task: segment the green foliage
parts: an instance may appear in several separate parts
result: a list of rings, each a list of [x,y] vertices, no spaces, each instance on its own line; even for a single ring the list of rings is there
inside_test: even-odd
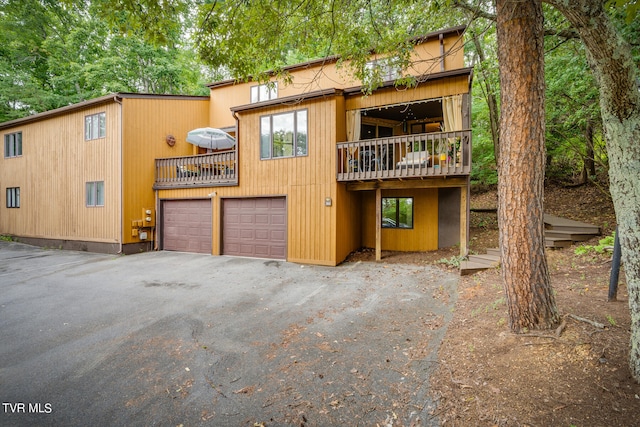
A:
[[[221,0],[202,4],[199,9],[196,39],[199,53],[205,62],[214,67],[225,67],[232,77],[241,80],[267,80],[267,71],[272,70],[281,76],[287,76],[284,67],[291,64],[291,59],[311,59],[339,55],[343,71],[370,83],[370,90],[380,83],[380,75],[366,66],[372,50],[384,56],[393,53],[391,60],[393,64],[402,67],[407,66],[411,49],[410,38],[439,28],[456,24],[454,14],[444,14],[428,13],[437,2],[418,2],[410,0],[370,1],[366,0],[304,1],[285,0],[277,2],[241,2]]]
[[[466,259],[466,257],[458,255],[459,256],[453,256],[449,258],[443,258],[437,261],[437,263],[446,265],[450,267],[456,268],[460,268],[460,263]]]
[[[0,235],[0,241],[5,241],[9,242],[14,241],[13,237],[8,235]]]
[[[116,14],[122,18],[134,3],[98,1],[66,1],[62,3],[52,0],[7,0],[0,3],[0,122],[63,106],[117,91],[181,94],[208,94],[203,77],[203,67],[192,50],[182,46],[182,23],[178,32],[169,31],[164,33],[164,45],[150,42],[143,32],[132,26],[125,35],[112,25],[114,17],[103,19],[108,8],[121,4],[124,8]]]
[[[600,239],[598,245],[581,245],[577,247],[573,252],[577,255],[602,254],[605,252],[608,247],[613,247],[615,239],[615,230],[611,235],[607,236],[602,239]]]

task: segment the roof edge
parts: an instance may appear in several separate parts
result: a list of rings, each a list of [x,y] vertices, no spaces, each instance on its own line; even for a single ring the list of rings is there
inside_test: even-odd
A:
[[[327,89],[315,91],[304,94],[299,94],[267,101],[260,102],[231,107],[230,109],[233,113],[274,106],[287,104],[292,105],[318,98],[325,97],[330,97],[343,94],[343,90],[334,88],[330,89]]]
[[[427,82],[444,78],[462,76],[468,75],[470,80],[469,83],[471,86],[471,80],[473,76],[473,67],[467,67],[463,68],[441,72],[427,74],[423,75],[424,79],[417,84],[422,84]],[[365,86],[361,85],[343,89],[345,96],[361,94],[364,87]],[[395,80],[384,81],[381,86],[374,90],[378,90],[393,87],[395,86]]]
[[[209,100],[210,96],[182,95],[158,94],[128,93],[127,92],[118,92],[73,104],[55,109],[8,121],[0,124],[0,130],[27,124],[62,115],[66,113],[83,109],[111,102],[119,102],[123,99],[179,99],[202,100]]]

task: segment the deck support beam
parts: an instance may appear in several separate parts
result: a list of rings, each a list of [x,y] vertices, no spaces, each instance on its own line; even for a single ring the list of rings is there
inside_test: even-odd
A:
[[[381,228],[382,214],[381,191],[381,189],[377,187],[376,192],[376,244],[375,242],[376,248],[376,261],[381,261],[381,236],[382,232]]]
[[[460,188],[460,256],[465,257],[468,255],[468,245],[469,205],[469,193],[470,189],[468,184],[465,186]]]

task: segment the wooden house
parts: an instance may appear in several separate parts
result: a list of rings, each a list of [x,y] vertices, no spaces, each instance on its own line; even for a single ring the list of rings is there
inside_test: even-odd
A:
[[[208,154],[189,158],[157,159],[158,172],[159,247],[166,250],[201,250],[207,253],[284,259],[295,262],[330,265],[337,265],[353,251],[364,246],[380,250],[427,251],[459,244],[463,254],[467,249],[469,175],[471,168],[470,93],[472,70],[464,67],[462,35],[464,28],[458,27],[416,38],[413,65],[410,70],[393,70],[382,58],[372,55],[371,64],[387,76],[385,84],[368,96],[363,93],[362,86],[337,66],[335,58],[303,63],[286,69],[288,82],[273,79],[270,85],[229,80],[211,84],[210,126],[235,133],[237,145],[232,154]],[[224,173],[212,177],[208,174],[182,178],[171,176],[177,162],[182,167],[194,169],[200,164],[225,164]],[[416,76],[417,87],[396,87],[393,80],[407,73]],[[211,231],[199,232],[211,224]]]
[[[208,102],[198,98],[173,99],[185,105],[174,106],[162,97],[123,95],[111,101],[107,98],[71,107],[50,118],[45,114],[0,125],[5,137],[21,130],[25,136],[37,130],[49,135],[67,126],[62,118],[75,114],[80,118],[80,145],[86,115],[108,105],[120,112],[120,120],[108,134],[123,132],[114,144],[110,169],[114,186],[105,184],[106,200],[120,200],[108,215],[111,225],[99,237],[93,236],[96,220],[89,217],[91,209],[81,211],[91,192],[90,182],[101,182],[94,165],[86,159],[86,170],[73,176],[81,189],[49,202],[38,200],[38,206],[51,206],[60,219],[37,229],[38,211],[25,215],[26,200],[21,200],[19,209],[0,207],[0,233],[22,237],[44,236],[46,227],[62,228],[59,239],[86,241],[103,240],[136,248],[200,252],[209,254],[271,258],[311,264],[336,265],[361,246],[375,248],[379,257],[382,250],[427,251],[459,244],[461,253],[466,255],[468,240],[468,196],[471,165],[470,96],[472,69],[464,67],[462,26],[416,38],[411,70],[395,70],[385,58],[372,54],[370,65],[385,76],[384,85],[366,96],[361,82],[355,80],[332,58],[287,67],[288,78],[279,82],[275,76],[269,84],[228,80],[211,84]],[[205,126],[225,130],[237,138],[233,149],[216,152],[191,147],[183,140],[190,129]],[[7,188],[7,207],[11,189],[30,181],[26,175],[5,174],[5,165],[11,164],[12,171],[31,170],[25,142],[22,158],[2,158],[0,186]],[[65,202],[77,205],[73,214],[89,224],[82,229],[66,225]],[[407,74],[415,76],[416,86],[399,88],[393,81]],[[72,174],[64,167],[48,172],[50,182],[57,173]],[[150,113],[142,106],[146,102],[164,110]],[[169,134],[177,141],[172,148],[164,141]],[[70,151],[68,137],[60,144]],[[45,145],[55,145],[49,136]],[[145,140],[144,130],[152,132]]]
[[[48,247],[114,253],[130,253],[153,249],[153,232],[155,224],[154,159],[158,157],[194,155],[194,146],[185,142],[186,133],[191,129],[208,124],[209,97],[152,95],[119,93],[0,124],[0,129],[4,142],[4,155],[0,157],[0,234],[15,236],[19,241]]]

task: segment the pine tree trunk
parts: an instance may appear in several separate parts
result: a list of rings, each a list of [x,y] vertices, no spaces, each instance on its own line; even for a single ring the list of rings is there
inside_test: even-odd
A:
[[[636,85],[637,72],[631,54],[631,48],[618,34],[605,11],[601,0],[573,0],[569,2],[562,0],[546,0],[562,12],[577,30],[587,49],[587,56],[600,90],[600,102],[603,125],[609,160],[610,190],[615,210],[629,297],[629,304],[631,315],[631,338],[630,367],[632,376],[640,383],[640,253],[639,249],[640,245],[640,94]]]
[[[503,283],[507,297],[511,330],[518,333],[531,329],[544,329],[553,327],[559,319],[554,296],[552,291],[544,249],[543,199],[544,191],[545,141],[543,20],[541,0],[523,1],[497,0],[497,28],[501,91],[499,177],[498,181],[499,203],[498,216],[499,220]]]

